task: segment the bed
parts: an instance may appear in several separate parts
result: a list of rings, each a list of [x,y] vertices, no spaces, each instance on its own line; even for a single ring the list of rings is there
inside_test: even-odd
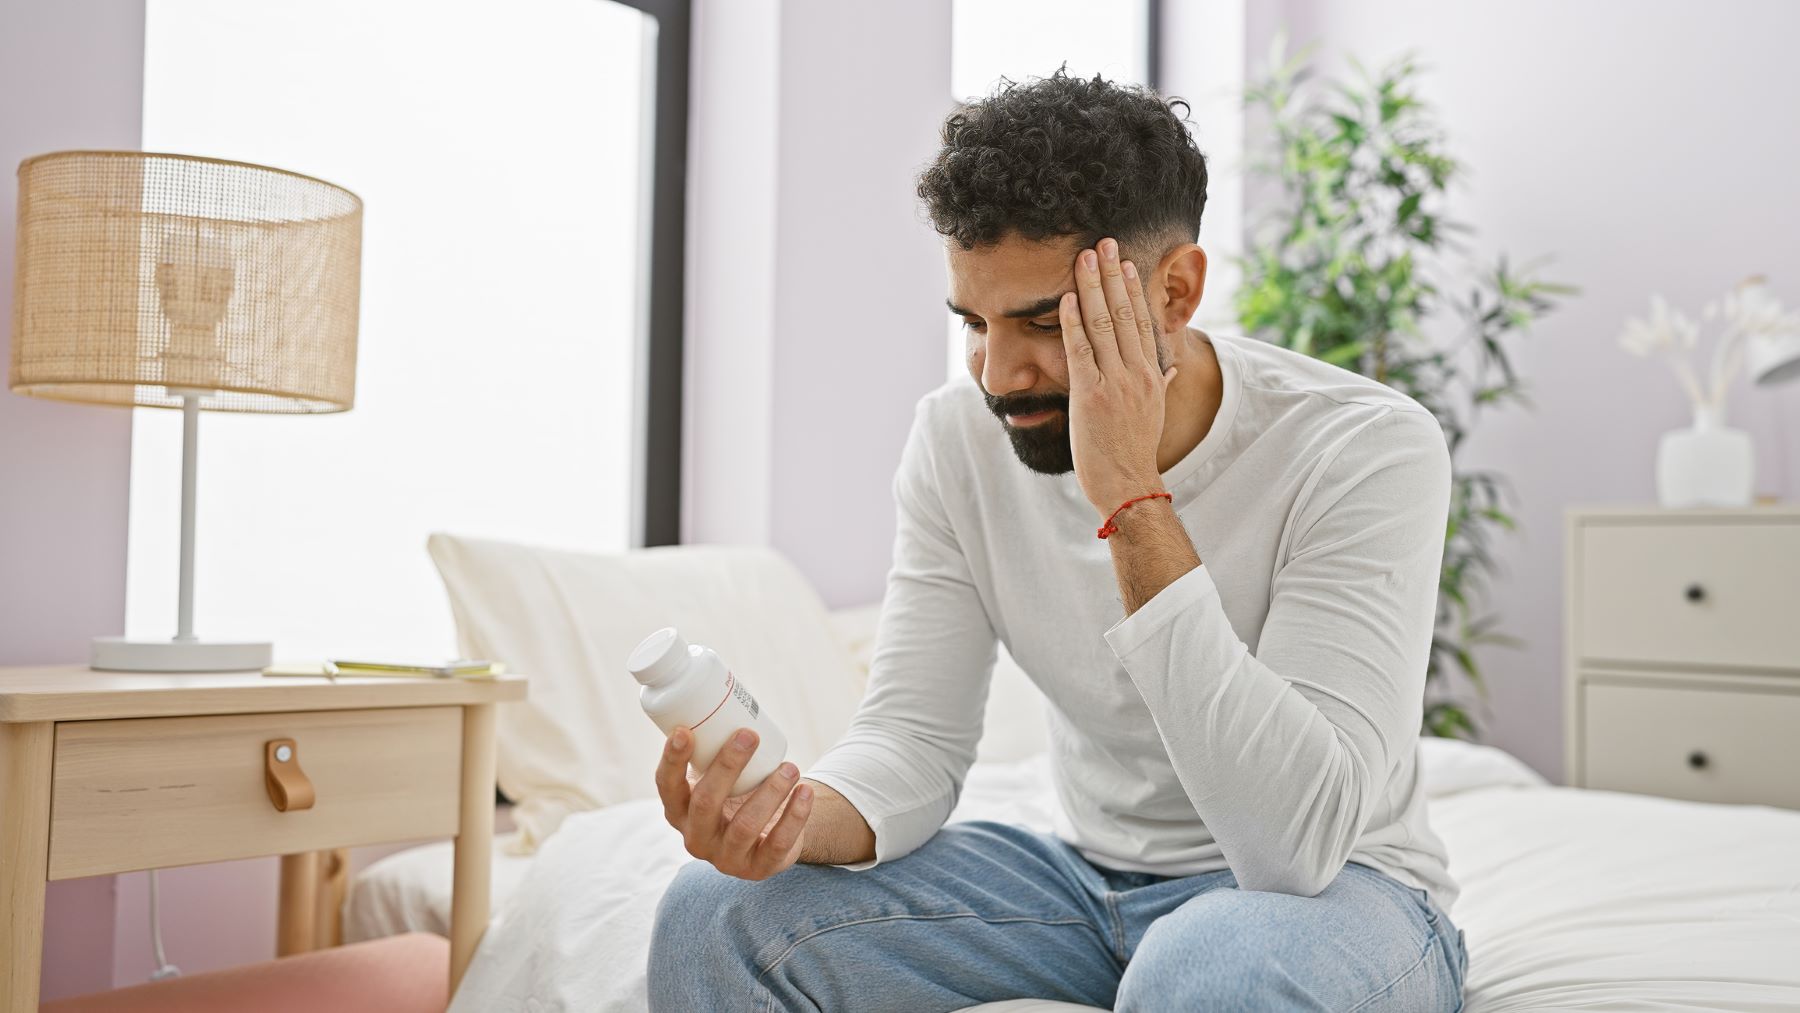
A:
[[[1471,949],[1465,1008],[1472,1013],[1536,1010],[1800,1011],[1800,812],[1755,806],[1722,806],[1552,786],[1516,759],[1491,747],[1428,738],[1421,745],[1429,811],[1463,892],[1451,912]],[[644,1010],[647,941],[657,899],[687,856],[644,785],[657,738],[639,713],[612,727],[629,741],[617,755],[574,752],[593,747],[598,716],[580,714],[577,702],[615,718],[633,703],[612,680],[575,677],[573,689],[553,676],[531,687],[537,713],[515,714],[511,783],[506,718],[502,719],[501,783],[512,797],[539,791],[563,768],[595,780],[555,787],[552,803],[523,809],[522,834],[496,847],[493,922],[452,1004],[453,1013]],[[873,609],[828,616],[817,599],[800,602],[785,563],[769,555],[712,549],[662,550],[657,560],[590,557],[434,537],[433,550],[450,591],[465,654],[514,658],[523,672],[594,672],[611,666],[618,636],[589,629],[550,645],[571,616],[601,614],[631,630],[664,613],[686,627],[704,628],[706,609],[731,609],[733,620],[701,638],[742,662],[770,711],[796,717],[791,755],[803,766],[833,739],[862,687],[848,684],[841,699],[821,700],[815,682],[803,694],[769,676],[786,658],[811,651],[813,673],[836,643],[852,659],[865,658],[874,627]],[[1003,655],[989,703],[988,732],[953,819],[998,819],[1048,829],[1054,798],[1042,749],[1041,711],[1027,680]],[[357,876],[344,914],[347,941],[447,926],[450,868],[448,843],[395,854]],[[694,566],[746,595],[694,604]],[[979,1007],[987,1013],[1082,1009],[1064,1004],[1022,1000]],[[559,729],[569,755],[543,755],[546,729]],[[595,798],[622,785],[638,787],[638,797]],[[760,605],[778,588],[779,611]],[[645,614],[620,615],[623,601]]]
[[[1800,1011],[1800,813],[1754,806],[1722,806],[1549,786],[1512,757],[1486,746],[1427,741],[1425,759],[1432,823],[1444,839],[1463,892],[1452,913],[1471,950],[1466,1009],[1471,1013],[1559,1009]],[[640,800],[570,817],[535,857],[500,855],[495,871],[496,918],[453,1004],[452,1011],[642,1011],[645,1005],[645,959],[655,902],[686,855],[655,802]],[[435,845],[398,854],[366,871],[353,888],[346,933],[352,938],[446,925],[449,879],[449,846]],[[1047,829],[1053,797],[1042,758],[1015,763],[978,763],[955,819],[1003,819]],[[1074,1009],[1061,1003],[1006,1003],[1012,1011]]]

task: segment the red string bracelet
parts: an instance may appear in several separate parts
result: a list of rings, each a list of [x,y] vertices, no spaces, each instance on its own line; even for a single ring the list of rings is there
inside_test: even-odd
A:
[[[1166,499],[1172,501],[1172,494],[1168,492],[1159,492],[1136,497],[1128,500],[1122,504],[1108,517],[1106,521],[1097,531],[1097,537],[1103,540],[1120,530],[1115,522],[1116,517],[1127,508],[1142,501],[1156,499]]]

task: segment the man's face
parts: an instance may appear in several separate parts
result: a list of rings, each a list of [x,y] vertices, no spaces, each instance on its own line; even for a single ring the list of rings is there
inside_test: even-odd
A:
[[[963,319],[968,369],[985,394],[989,408],[999,417],[1021,462],[1036,472],[1055,475],[1072,472],[1074,465],[1068,427],[1068,374],[1058,314],[1060,296],[1074,288],[1074,259],[1081,249],[1078,240],[1069,236],[1036,241],[1010,236],[994,244],[965,250],[953,241],[946,243],[950,309]],[[1165,354],[1158,334],[1159,359]],[[1146,275],[1149,265],[1139,265]]]

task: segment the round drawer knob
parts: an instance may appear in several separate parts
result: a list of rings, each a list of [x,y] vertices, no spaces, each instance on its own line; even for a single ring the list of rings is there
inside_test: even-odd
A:
[[[1703,601],[1707,595],[1702,585],[1695,583],[1687,586],[1684,592],[1684,595],[1687,601],[1697,603]]]
[[[1687,759],[1688,765],[1693,769],[1698,770],[1705,769],[1709,764],[1709,758],[1704,752],[1697,750],[1690,753]]]

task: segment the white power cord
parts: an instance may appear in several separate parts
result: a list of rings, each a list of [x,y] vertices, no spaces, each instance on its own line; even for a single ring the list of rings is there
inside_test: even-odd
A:
[[[149,916],[154,958],[157,966],[150,976],[151,982],[179,976],[181,972],[179,968],[167,961],[160,932],[159,909],[159,895],[157,871],[153,869],[148,871],[149,895]]]

